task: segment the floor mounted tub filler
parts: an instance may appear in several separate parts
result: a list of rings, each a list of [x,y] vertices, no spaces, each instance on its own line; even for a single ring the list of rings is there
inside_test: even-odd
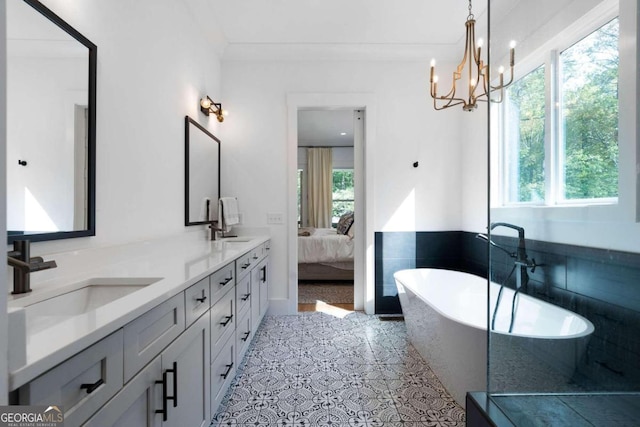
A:
[[[487,279],[461,272],[436,269],[412,269],[395,272],[394,276],[410,341],[431,367],[440,380],[457,402],[464,406],[466,391],[515,392],[568,392],[577,390],[571,378],[586,349],[590,334],[595,330],[592,323],[575,313],[523,294],[518,294],[515,300],[512,333],[508,332],[511,322],[514,290],[504,287],[497,312],[495,311],[500,285],[493,283],[487,284]],[[491,364],[488,385],[487,380],[487,339],[489,339]],[[495,317],[494,327],[488,337],[487,327],[489,317]]]

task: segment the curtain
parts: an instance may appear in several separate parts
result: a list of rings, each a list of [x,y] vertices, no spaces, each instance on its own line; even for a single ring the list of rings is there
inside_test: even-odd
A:
[[[333,172],[332,157],[332,148],[308,148],[307,155],[308,159],[308,216],[309,226],[317,228],[330,228],[332,216],[332,176]]]

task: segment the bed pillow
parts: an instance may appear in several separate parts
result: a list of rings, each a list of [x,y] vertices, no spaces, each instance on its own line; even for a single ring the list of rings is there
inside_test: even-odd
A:
[[[351,227],[354,221],[354,213],[352,212],[348,212],[344,214],[343,214],[340,219],[337,226],[337,233],[339,234],[346,235]]]

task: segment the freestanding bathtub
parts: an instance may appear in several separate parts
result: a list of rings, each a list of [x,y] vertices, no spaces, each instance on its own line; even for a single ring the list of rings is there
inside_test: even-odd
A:
[[[513,333],[508,333],[511,316],[511,304],[514,293],[513,289],[504,288],[496,316],[495,329],[487,334],[488,317],[493,316],[500,285],[490,282],[489,301],[487,297],[487,280],[467,273],[436,269],[413,269],[398,271],[394,275],[410,341],[429,364],[442,383],[459,404],[464,405],[466,391],[515,392],[562,392],[575,390],[570,381],[577,364],[583,356],[590,334],[595,330],[591,322],[575,313],[523,294],[517,294]],[[490,368],[487,376],[487,338],[490,342]]]

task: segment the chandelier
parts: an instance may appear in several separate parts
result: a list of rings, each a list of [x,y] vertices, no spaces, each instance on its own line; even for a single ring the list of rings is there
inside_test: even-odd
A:
[[[469,0],[469,13],[465,24],[466,30],[465,50],[462,60],[453,73],[453,80],[451,90],[445,95],[438,95],[438,77],[435,73],[435,60],[431,60],[430,75],[430,94],[434,101],[434,109],[440,110],[462,104],[463,111],[474,111],[477,107],[477,102],[502,102],[505,88],[513,82],[514,70],[515,41],[511,41],[509,58],[510,77],[508,82],[504,83],[504,67],[499,67],[499,76],[497,85],[492,87],[489,64],[485,64],[481,57],[483,41],[479,39],[476,47],[475,34],[475,18],[472,12],[471,0]],[[468,98],[457,97],[457,83],[466,75],[465,66],[468,70]],[[493,92],[498,92],[497,96],[492,96]]]

